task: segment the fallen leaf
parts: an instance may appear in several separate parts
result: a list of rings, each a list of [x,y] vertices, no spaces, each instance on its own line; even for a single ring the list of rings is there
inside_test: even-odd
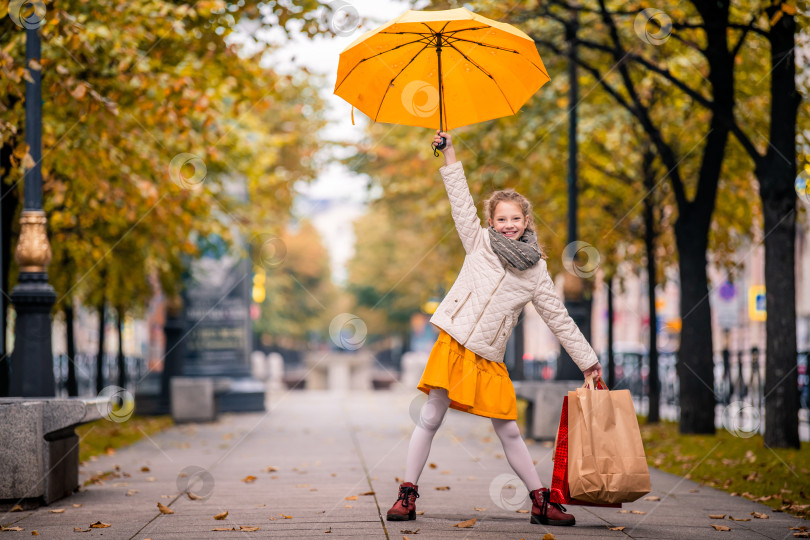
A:
[[[112,525],[110,524],[99,521],[96,521],[90,525],[90,528],[108,528]]]
[[[59,509],[54,509],[50,510],[50,513],[59,514],[64,513],[65,511],[64,507]]]
[[[720,531],[729,531],[731,530],[730,527],[722,525],[718,525],[714,524],[712,526],[715,530]]]
[[[244,477],[241,481],[245,483],[253,483],[257,479],[256,477],[252,475],[247,475],[249,476]]]
[[[415,530],[401,530],[400,533],[403,534],[418,534],[420,530],[419,528]]]
[[[202,497],[199,496],[190,491],[187,491],[186,493],[189,499],[192,500],[198,500],[202,498]]]
[[[20,504],[15,504],[10,511],[13,512],[19,512],[23,511],[23,509]]]
[[[418,515],[424,515],[425,511],[416,511],[415,514]]]
[[[450,490],[450,487],[448,486],[438,486],[434,488],[437,490],[441,490],[443,491]]]
[[[39,536],[39,534],[37,530],[33,530],[31,534],[33,535],[31,536]]]
[[[763,519],[769,519],[769,517],[767,514],[763,513],[755,512],[751,512],[751,514],[754,518]]]
[[[345,497],[345,500],[358,500],[358,497],[356,496],[349,496]]]
[[[83,529],[79,527],[74,527],[74,532],[89,532],[92,530],[90,529]]]
[[[622,510],[618,510],[618,513],[626,514],[629,513],[629,510],[623,509]]]
[[[23,531],[24,529],[18,526],[10,527],[0,526],[0,531]]]
[[[734,521],[751,521],[751,518],[734,518],[734,517],[729,515],[728,519]]]
[[[542,540],[556,540],[556,537],[551,533],[547,533],[543,536]]]
[[[135,489],[129,489],[126,493],[125,495],[128,496],[132,496],[137,493],[139,493],[139,490]]]
[[[223,512],[215,515],[214,518],[216,520],[222,520],[226,519],[228,515],[228,511],[227,510]]]
[[[73,504],[72,506],[75,508],[79,508],[82,507],[82,504]]]
[[[240,531],[249,532],[254,532],[260,530],[260,527],[256,526],[240,526],[239,529]]]
[[[626,528],[625,526],[621,526],[611,527],[608,526],[608,529],[612,531],[621,531],[625,529]]]
[[[174,514],[174,510],[170,508],[159,502],[158,501],[157,506],[158,508],[162,514]]]
[[[477,511],[486,511],[486,508],[476,507],[474,505],[474,510]]]
[[[527,513],[530,511],[527,509],[520,509],[516,510],[516,513]]]
[[[142,471],[140,472],[150,472],[150,468],[147,466],[142,466],[140,470]]]
[[[268,466],[263,470],[266,472],[275,472],[279,470],[280,469],[276,466]]]
[[[361,494],[362,496],[366,496],[375,495],[375,492],[373,491],[368,491]]]
[[[437,468],[437,465],[434,463],[430,463],[429,466],[432,470],[433,469]]]
[[[323,532],[326,533],[331,533],[332,531],[331,532],[331,527],[327,530]]]
[[[726,516],[726,514],[711,514],[708,516],[712,519],[724,519]]]
[[[453,527],[464,528],[469,528],[473,527],[473,526],[477,520],[476,518],[474,518],[458,523],[454,524]]]
[[[402,483],[405,481],[399,477],[395,477],[395,482],[398,483]]]
[[[660,501],[660,497],[656,496],[649,496],[644,498],[644,500],[649,501]]]
[[[347,508],[352,508],[353,506],[354,505],[350,505],[347,504],[343,506]]]
[[[294,517],[291,515],[278,514],[281,516],[286,519],[291,519]]]
[[[630,513],[635,514],[640,514],[642,515],[647,513],[645,511],[635,510],[631,510]]]

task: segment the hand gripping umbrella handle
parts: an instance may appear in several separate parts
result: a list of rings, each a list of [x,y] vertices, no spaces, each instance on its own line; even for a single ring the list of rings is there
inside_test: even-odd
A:
[[[437,157],[439,156],[438,150],[443,150],[446,148],[446,144],[447,142],[445,137],[441,137],[441,143],[437,144],[433,143],[432,142],[431,147],[433,150],[434,156]]]

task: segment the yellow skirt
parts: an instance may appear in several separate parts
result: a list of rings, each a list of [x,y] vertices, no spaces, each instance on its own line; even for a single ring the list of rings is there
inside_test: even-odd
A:
[[[465,348],[442,329],[432,350],[417,388],[428,395],[432,388],[446,388],[451,401],[450,408],[485,417],[516,420],[517,416],[516,395],[506,367],[503,363],[490,361]]]

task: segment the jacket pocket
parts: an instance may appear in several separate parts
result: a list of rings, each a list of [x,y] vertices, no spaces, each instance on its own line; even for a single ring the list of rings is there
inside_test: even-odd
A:
[[[494,346],[497,341],[502,337],[505,337],[507,332],[506,323],[508,315],[504,315],[502,320],[489,345]]]
[[[455,299],[453,304],[448,309],[452,311],[450,317],[451,323],[458,314],[471,296],[472,291],[467,291],[466,294],[462,293]]]

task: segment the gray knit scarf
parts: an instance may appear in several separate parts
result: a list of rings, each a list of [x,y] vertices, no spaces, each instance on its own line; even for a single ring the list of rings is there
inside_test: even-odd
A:
[[[541,253],[539,249],[536,232],[526,230],[522,236],[517,240],[509,238],[498,232],[491,226],[488,228],[490,236],[491,244],[493,250],[505,264],[508,264],[521,271],[528,269],[537,263],[541,257]]]

